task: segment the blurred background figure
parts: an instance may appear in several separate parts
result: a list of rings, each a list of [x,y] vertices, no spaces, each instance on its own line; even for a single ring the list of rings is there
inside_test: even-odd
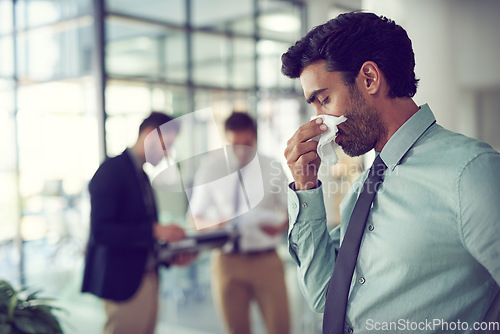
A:
[[[152,187],[143,167],[146,162],[146,151],[149,157],[154,157],[154,161],[147,161],[156,166],[172,145],[179,130],[176,126],[171,132],[161,133],[156,129],[173,119],[165,114],[153,112],[140,125],[138,138],[134,146],[125,150],[122,154],[103,162],[90,182],[89,187],[91,206],[91,224],[86,256],[86,261],[82,291],[92,293],[102,299],[107,318],[104,327],[104,334],[134,334],[138,333],[153,334],[157,323],[159,289],[158,270],[155,255],[155,245],[158,240],[168,242],[179,241],[185,237],[184,229],[174,224],[164,225],[158,224],[158,212]],[[173,264],[184,265],[192,261],[195,257],[187,254],[179,256],[173,260]],[[151,141],[145,144],[145,139],[153,131],[158,132],[157,141],[163,141],[163,145],[151,145]],[[164,147],[165,151],[150,153],[156,147]]]
[[[287,180],[280,163],[256,152],[257,142],[257,127],[255,122],[248,114],[236,112],[230,115],[225,122],[225,133],[230,146],[227,147],[227,160],[220,156],[208,157],[198,170],[190,203],[190,208],[197,227],[234,229],[241,236],[226,249],[214,251],[212,258],[212,289],[214,300],[221,313],[228,333],[235,334],[251,334],[250,317],[250,303],[256,300],[269,334],[289,334],[289,313],[287,291],[284,278],[284,266],[275,248],[282,240],[282,233],[287,230],[288,224],[286,212],[286,192]],[[224,183],[210,181],[228,168],[230,172]]]
[[[178,117],[202,110],[211,110],[217,126],[198,116],[187,126],[183,125],[175,144],[175,152],[190,157],[213,146],[213,140],[224,134],[224,122],[234,110],[246,110],[258,123],[258,151],[285,164],[283,153],[287,141],[298,127],[308,121],[315,111],[305,101],[300,84],[281,75],[281,55],[310,29],[344,12],[355,10],[368,10],[404,23],[416,55],[415,71],[421,87],[415,97],[417,104],[428,103],[436,113],[436,120],[446,128],[481,140],[500,150],[500,77],[494,70],[500,56],[500,46],[498,42],[500,2],[496,0],[303,0],[141,0],[139,7],[134,0],[0,0],[0,199],[0,275],[18,287],[41,289],[43,296],[54,298],[67,311],[60,314],[64,331],[73,334],[99,333],[105,320],[101,300],[89,293],[81,294],[85,251],[90,227],[90,205],[88,184],[104,158],[117,156],[136,143],[138,126],[154,110]],[[160,269],[160,306],[157,334],[219,334],[225,332],[210,294],[210,253],[202,253],[191,266]],[[358,158],[348,157],[339,149],[339,163],[331,168],[321,168],[329,229],[340,222],[339,204],[352,183],[374,157],[373,152]],[[278,249],[285,266],[293,334],[320,333],[322,315],[311,310],[301,294],[296,277],[296,266],[282,243]],[[190,193],[171,192],[170,182],[166,188],[153,186],[160,222],[173,221],[185,227]],[[190,166],[190,161],[180,161],[182,177],[188,189],[192,183],[197,166]],[[252,305],[252,325],[257,334],[265,333],[264,325]],[[166,161],[155,167],[146,163],[144,168],[151,180]],[[191,270],[197,271],[196,282],[191,282]],[[200,288],[192,293],[194,283]]]

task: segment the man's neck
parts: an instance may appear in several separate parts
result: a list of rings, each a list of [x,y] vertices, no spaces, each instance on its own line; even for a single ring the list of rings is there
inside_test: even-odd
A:
[[[411,98],[395,98],[391,99],[387,99],[381,106],[377,106],[380,113],[380,115],[385,126],[385,130],[384,137],[380,139],[375,148],[376,151],[380,152],[389,140],[399,128],[419,110],[419,108]]]
[[[130,148],[130,149],[137,158],[140,163],[141,166],[146,162],[144,149],[144,145],[138,142],[135,145]]]

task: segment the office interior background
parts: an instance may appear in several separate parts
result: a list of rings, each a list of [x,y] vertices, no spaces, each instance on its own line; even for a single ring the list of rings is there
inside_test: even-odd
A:
[[[0,275],[16,285],[42,289],[43,295],[54,297],[66,311],[59,315],[66,333],[99,333],[104,319],[99,300],[79,293],[90,212],[87,183],[105,156],[115,156],[134,143],[141,120],[152,110],[179,116],[198,110],[209,109],[218,125],[210,128],[207,120],[200,119],[183,129],[181,136],[192,140],[182,140],[176,149],[188,154],[203,148],[215,136],[223,136],[222,123],[233,110],[246,111],[258,120],[260,151],[282,161],[286,142],[296,129],[314,114],[304,101],[299,82],[280,75],[280,55],[312,27],[346,11],[365,9],[393,19],[405,28],[413,42],[419,88],[415,99],[418,104],[429,103],[439,123],[450,129],[484,141],[500,150],[500,76],[498,71],[500,20],[500,2],[490,0],[210,0],[0,0]],[[191,267],[162,271],[161,310],[157,333],[223,334],[222,326],[210,296],[209,254],[202,254]],[[329,186],[325,202],[331,226],[339,222],[337,205],[350,184],[363,168],[365,158],[348,158],[340,152],[340,164],[321,171]],[[280,251],[286,267],[293,333],[319,333],[321,316],[309,310],[297,286],[294,267],[284,245]],[[157,195],[162,220],[186,224],[187,203],[186,194],[165,192],[159,189]],[[257,312],[252,310],[255,332],[263,333],[262,323]],[[192,176],[187,169],[184,174],[188,181]]]

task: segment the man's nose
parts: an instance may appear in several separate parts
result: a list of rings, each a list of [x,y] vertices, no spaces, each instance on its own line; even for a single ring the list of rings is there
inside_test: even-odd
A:
[[[315,106],[316,116],[324,115],[326,114],[320,106]]]

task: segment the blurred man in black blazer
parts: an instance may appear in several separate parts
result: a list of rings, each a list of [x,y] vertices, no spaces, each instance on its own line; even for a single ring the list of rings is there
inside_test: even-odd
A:
[[[89,187],[91,203],[91,225],[87,251],[82,291],[92,293],[103,300],[107,318],[104,327],[104,333],[125,334],[154,333],[157,320],[159,287],[158,274],[154,251],[155,243],[159,240],[169,242],[178,241],[185,237],[184,229],[176,225],[160,225],[152,186],[142,168],[147,156],[147,161],[156,166],[168,152],[180,129],[169,116],[161,113],[154,112],[140,124],[138,140],[134,146],[127,149],[121,154],[102,163],[90,182]],[[171,264],[186,265],[193,261],[195,256],[191,254],[182,254],[173,259]],[[169,122],[168,131],[159,131],[159,127]],[[154,136],[147,136],[154,130]]]

